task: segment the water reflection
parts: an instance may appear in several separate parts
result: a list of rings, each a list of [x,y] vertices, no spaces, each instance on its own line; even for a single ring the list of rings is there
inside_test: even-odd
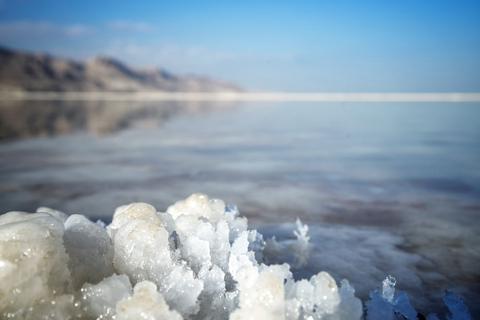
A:
[[[367,299],[369,290],[389,273],[399,278],[419,310],[442,312],[441,291],[445,288],[463,288],[460,293],[475,315],[480,313],[474,302],[480,299],[479,243],[480,235],[480,109],[478,104],[360,103],[254,103],[237,106],[206,103],[116,103],[95,102],[67,104],[43,103],[12,105],[2,109],[2,126],[18,127],[10,137],[42,133],[47,135],[88,130],[97,134],[64,135],[46,139],[22,139],[0,145],[0,212],[12,210],[32,211],[41,206],[53,207],[71,214],[78,213],[109,221],[116,206],[144,200],[162,211],[174,202],[196,192],[203,192],[237,205],[252,227],[261,226],[266,234],[292,237],[291,229],[281,233],[282,223],[293,222],[297,216],[310,225],[318,263],[309,267],[317,272],[319,265],[339,278],[349,277],[363,299]]]
[[[152,127],[159,127],[167,119],[176,115],[218,111],[233,108],[236,104],[232,102],[180,101],[44,101],[19,101],[0,101],[0,140],[40,136],[52,136],[76,133],[83,131],[88,131],[96,135],[110,134],[119,130],[137,126]]]

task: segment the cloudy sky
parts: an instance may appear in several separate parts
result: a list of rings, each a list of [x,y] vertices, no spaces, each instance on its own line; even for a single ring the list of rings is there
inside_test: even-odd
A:
[[[52,54],[79,60],[86,59],[97,54],[109,55],[136,66],[158,66],[175,73],[206,75],[232,81],[250,89],[259,90],[324,92],[480,92],[480,1],[448,1],[444,0],[404,1],[324,1],[320,0],[308,1],[203,1],[187,0],[183,1],[51,0],[0,0],[0,45],[8,48],[48,52]]]

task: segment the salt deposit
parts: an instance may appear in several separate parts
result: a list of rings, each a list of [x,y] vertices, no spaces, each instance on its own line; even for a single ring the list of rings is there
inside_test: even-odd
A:
[[[363,317],[363,305],[348,280],[342,280],[339,287],[330,273],[320,270],[309,279],[294,280],[290,265],[280,261],[286,251],[292,251],[294,268],[305,266],[308,262],[310,253],[308,227],[297,220],[296,241],[278,242],[274,238],[266,239],[255,230],[248,230],[246,218],[240,217],[236,207],[226,206],[223,201],[209,198],[203,194],[195,194],[171,206],[163,214],[147,203],[135,203],[118,207],[115,211],[112,223],[106,227],[101,223],[95,223],[80,215],[70,215],[47,208],[39,208],[37,213],[10,212],[0,217],[0,317],[15,319],[123,319],[304,319],[357,320]],[[395,278],[388,276],[383,282],[383,289],[371,291],[371,300],[365,302],[366,320],[395,319],[398,314],[412,320],[417,318],[417,313],[410,303],[406,291],[395,291]],[[447,292],[444,299],[450,311],[449,319],[470,319],[467,307],[451,293]],[[427,319],[437,319],[432,313]]]

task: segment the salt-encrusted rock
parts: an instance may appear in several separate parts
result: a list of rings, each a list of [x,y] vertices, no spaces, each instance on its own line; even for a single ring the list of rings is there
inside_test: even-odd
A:
[[[198,318],[205,319],[223,319],[228,318],[228,314],[233,310],[226,306],[225,297],[226,292],[225,281],[225,274],[219,266],[213,265],[212,269],[204,265],[198,274],[198,278],[202,280],[204,285],[204,289],[200,294],[199,299],[201,306],[200,313],[198,314]]]
[[[248,231],[244,231],[237,237],[232,245],[230,253],[229,264],[229,271],[235,280],[239,282],[244,275],[242,267],[243,268],[257,267],[257,262],[254,257],[254,253],[248,250],[249,245],[248,238]]]
[[[113,266],[114,251],[112,242],[104,227],[92,222],[82,215],[71,215],[65,222],[65,231],[63,237],[65,247],[70,259],[68,264],[72,277],[72,283],[77,290],[86,282],[95,284],[99,282],[103,279],[112,275],[114,271]]]
[[[46,213],[31,214],[20,212],[11,212],[0,216],[0,317],[5,318],[28,319],[47,317],[54,319],[59,319],[63,316],[67,319],[76,314],[73,296],[68,293],[72,292],[70,284],[71,277],[67,265],[69,257],[65,252],[62,239],[64,228],[62,221]]]
[[[238,217],[237,207],[227,206],[220,200],[210,199],[204,194],[195,194],[169,207],[166,213],[157,212],[153,206],[145,203],[134,203],[117,208],[111,225],[105,227],[100,223],[94,223],[83,216],[73,215],[67,218],[66,214],[47,208],[38,208],[44,213],[28,214],[14,211],[0,217],[0,308],[2,317],[18,319],[166,319],[297,319],[358,320],[362,315],[361,304],[348,282],[344,282],[340,291],[331,276],[323,271],[308,280],[294,281],[289,265],[265,265],[264,251],[265,245],[262,235],[255,230],[248,230],[246,218]],[[297,240],[286,244],[275,242],[275,247],[279,252],[293,249],[297,265],[308,263],[308,228],[297,221]],[[277,251],[267,249],[270,255]]]
[[[160,291],[163,295],[170,306],[177,310],[184,316],[190,316],[199,312],[200,308],[200,304],[198,298],[204,287],[203,281],[195,277],[193,272],[189,267],[184,264],[181,264],[176,266],[168,276],[161,283]]]
[[[169,244],[169,235],[165,229],[150,219],[144,219],[143,218],[133,219],[126,223],[116,232],[114,244],[114,263],[115,271],[119,274],[124,274],[128,275],[133,284],[145,280],[151,281],[160,286],[171,270],[172,265],[171,254]]]
[[[133,291],[128,276],[124,275],[113,275],[110,277],[106,278],[96,285],[86,283],[80,290],[80,298],[82,306],[83,316],[89,319],[104,319],[109,320],[114,318],[116,311],[116,305],[121,300],[131,296]]]
[[[305,313],[308,314],[314,313],[313,312],[315,304],[314,297],[314,288],[312,284],[308,281],[304,279],[297,282],[294,285],[292,297],[294,297],[300,301],[300,305]]]
[[[251,267],[249,268],[242,268],[243,274],[239,281],[240,289],[240,308],[236,310],[231,314],[230,319],[238,320],[257,319],[261,320],[270,319],[285,319],[285,306],[283,281],[273,273],[268,271],[263,271],[259,273],[256,268]]]
[[[184,200],[179,201],[174,204],[167,209],[167,213],[171,214],[174,219],[177,219],[182,214],[186,215],[190,215],[198,217],[203,217],[208,219],[213,222],[217,222],[224,214],[225,210],[225,204],[222,200],[214,199],[211,202],[207,195],[199,193],[192,195]]]
[[[37,207],[36,213],[47,213],[54,217],[58,218],[60,220],[64,223],[68,218],[69,216],[65,213],[59,210],[52,209],[47,207],[39,207],[38,209]]]
[[[355,290],[345,278],[341,282],[341,286],[339,290],[341,301],[338,307],[338,311],[336,317],[331,319],[346,320],[356,320],[360,319],[363,313],[363,306],[361,300],[355,296]]]
[[[323,314],[321,313],[331,314],[335,313],[340,302],[340,297],[338,291],[338,287],[334,279],[326,272],[323,271],[311,277],[310,282],[314,287],[314,302],[316,306],[316,313]]]
[[[152,205],[145,203],[131,203],[131,204],[118,207],[116,209],[113,216],[112,222],[107,228],[112,239],[115,239],[116,232],[123,226],[129,222],[133,220],[143,219],[144,220],[148,220],[154,223],[158,223],[159,219],[156,213],[156,209]]]
[[[209,241],[210,250],[212,261],[212,263],[218,266],[225,272],[227,272],[228,265],[228,261],[230,253],[231,246],[229,241],[229,237],[230,231],[228,225],[226,221],[223,220],[218,222],[214,235],[206,235],[204,231],[200,228],[197,232],[197,235],[202,239]]]
[[[196,236],[192,235],[185,240],[181,250],[182,256],[193,270],[198,273],[202,267],[211,267],[212,264],[211,259],[210,250],[208,241],[202,240]]]
[[[194,215],[182,214],[175,219],[175,230],[179,237],[182,242],[188,238],[196,234],[198,227],[204,222]]]
[[[181,320],[182,316],[175,310],[171,310],[161,294],[157,292],[157,288],[154,283],[147,281],[143,281],[136,284],[133,296],[125,298],[117,303],[115,320],[134,320],[138,319],[153,320]]]

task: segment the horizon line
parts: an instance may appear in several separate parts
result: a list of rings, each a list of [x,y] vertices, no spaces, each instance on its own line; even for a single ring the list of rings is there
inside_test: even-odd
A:
[[[42,100],[83,101],[119,101],[123,100],[130,101],[287,101],[350,102],[480,102],[480,92],[476,93],[461,93],[457,92],[439,93],[385,93],[365,92],[361,93],[351,92],[175,92],[141,91],[133,92],[65,91],[61,92],[57,91],[0,91],[0,101]]]

